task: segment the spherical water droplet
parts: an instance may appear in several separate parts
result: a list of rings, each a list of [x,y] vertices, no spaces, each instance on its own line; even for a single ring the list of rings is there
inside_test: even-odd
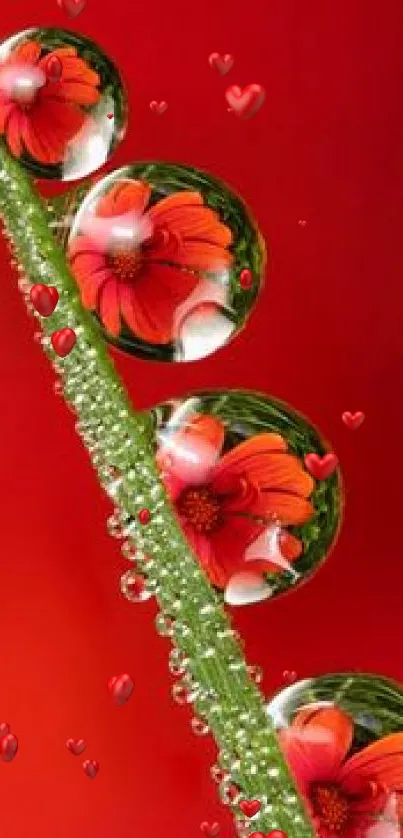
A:
[[[198,736],[206,736],[209,732],[209,728],[208,724],[201,719],[194,716],[191,721],[191,725],[193,733]]]
[[[230,191],[227,186],[204,172],[171,163],[140,163],[118,170],[94,185],[86,197],[74,220],[67,248],[74,255],[73,269],[80,290],[84,282],[87,289],[98,280],[86,263],[84,254],[92,248],[103,261],[108,288],[116,288],[115,305],[103,306],[103,297],[106,285],[98,289],[99,305],[94,315],[107,340],[122,350],[146,359],[165,361],[189,361],[208,356],[228,342],[244,325],[262,285],[266,256],[263,240],[243,201]],[[239,286],[238,275],[253,270],[253,284],[247,293]],[[142,317],[133,316],[139,305],[138,290],[141,286]],[[205,230],[201,239],[197,230]]]
[[[76,33],[60,29],[33,28],[23,31],[0,44],[0,94],[13,105],[16,118],[13,123],[5,124],[3,139],[11,151],[17,145],[21,145],[20,163],[38,177],[69,181],[83,178],[104,165],[125,133],[127,103],[122,81],[114,64],[92,41]],[[114,120],[107,118],[112,111]]]
[[[152,413],[155,432],[156,462],[180,522],[195,545],[201,536],[215,560],[208,563],[200,556],[200,564],[214,587],[223,593],[225,601],[233,605],[245,605],[281,594],[310,576],[325,558],[338,532],[342,508],[341,485],[337,472],[324,483],[315,481],[305,467],[305,452],[314,451],[321,455],[326,448],[324,441],[309,421],[283,403],[257,393],[241,391],[214,391],[193,394],[158,406]],[[219,624],[214,604],[209,602],[199,608],[200,618],[210,625],[217,621],[215,636],[224,643],[232,644],[236,637],[230,629]],[[221,477],[215,488],[215,474],[228,456],[234,464],[242,460],[242,471]],[[229,668],[236,672],[246,668],[244,659],[233,653]],[[232,562],[226,547],[226,531],[230,542],[235,538],[238,548]],[[245,450],[253,450],[257,465],[250,473]],[[248,670],[258,684],[263,674],[258,667]],[[287,470],[280,475],[278,469],[279,456]],[[180,479],[181,492],[173,494],[172,488]],[[231,515],[226,510],[227,500],[231,505]],[[203,656],[215,653],[206,648]],[[262,497],[266,498],[266,507],[262,508]],[[286,492],[288,509],[283,506]],[[267,444],[262,447],[262,433]],[[219,528],[220,540],[214,537]]]
[[[145,578],[133,570],[128,570],[121,578],[121,590],[123,594],[129,601],[134,603],[146,601],[152,596],[151,592],[147,590]]]
[[[360,784],[360,798],[356,826],[363,838],[369,838],[377,833],[380,823],[399,829],[396,817],[396,798],[400,793],[399,755],[392,745],[403,735],[403,722],[401,710],[403,703],[403,688],[385,677],[354,672],[328,675],[298,681],[282,690],[267,704],[267,712],[275,728],[286,760],[290,762],[297,788],[313,814],[318,833],[326,832],[328,825],[323,801],[334,795],[334,803],[348,798],[345,778],[355,777]],[[324,779],[320,759],[311,762],[310,779],[308,786],[302,767],[312,755],[312,742],[324,754],[329,743],[334,742],[342,730],[345,736],[343,751],[332,774],[331,783]],[[374,756],[375,750],[388,764],[387,772],[381,779]],[[290,808],[297,803],[288,795],[285,801]],[[298,762],[293,757],[296,746],[298,750]],[[364,775],[359,775],[359,766],[364,766]],[[268,773],[270,777],[275,769],[271,768]],[[278,768],[276,779],[281,775]]]
[[[174,621],[170,617],[160,613],[157,616],[155,620],[156,629],[159,635],[167,637],[172,637],[174,632]]]

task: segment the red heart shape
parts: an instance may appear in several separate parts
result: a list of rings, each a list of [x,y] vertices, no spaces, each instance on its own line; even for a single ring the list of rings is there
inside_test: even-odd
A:
[[[206,838],[216,838],[220,831],[220,825],[216,822],[210,825],[208,822],[203,822],[200,826],[202,833],[208,837]]]
[[[82,12],[86,5],[87,0],[57,0],[59,7],[68,14],[71,18],[75,18]]]
[[[8,723],[3,722],[1,723],[0,724],[0,739],[7,735],[10,731],[10,727]]]
[[[114,118],[113,117],[113,113],[109,113],[108,115],[107,113],[107,118],[110,119]]]
[[[35,309],[41,316],[46,317],[50,316],[55,310],[59,297],[57,289],[53,286],[48,286],[41,284],[35,284],[30,291],[30,299]]]
[[[285,670],[283,673],[283,679],[286,684],[290,685],[294,683],[297,679],[298,677],[296,672],[294,671]]]
[[[239,807],[244,815],[248,818],[252,818],[261,808],[261,802],[255,799],[251,801],[246,800],[240,801]]]
[[[154,100],[150,102],[150,110],[155,113],[159,115],[161,115],[167,110],[168,106],[167,102],[164,101],[158,102]]]
[[[117,706],[124,706],[130,698],[134,689],[134,684],[132,678],[127,674],[123,674],[121,675],[112,677],[108,684],[108,688]]]
[[[342,414],[342,420],[347,427],[351,430],[355,430],[359,428],[363,422],[365,418],[365,414],[361,411],[357,411],[354,413],[349,412],[351,411],[347,411]]]
[[[71,738],[66,741],[66,746],[69,751],[73,754],[77,756],[83,753],[86,747],[86,742],[82,739],[75,740]]]
[[[3,761],[9,762],[13,760],[17,753],[18,749],[18,738],[13,734],[9,733],[0,740],[0,755]]]
[[[264,102],[266,94],[264,89],[261,85],[255,84],[251,84],[242,89],[237,86],[232,86],[227,89],[225,95],[228,104],[237,115],[243,118],[250,118],[260,109]]]
[[[335,470],[338,464],[338,459],[334,453],[329,453],[321,457],[315,453],[311,453],[305,456],[304,460],[307,470],[318,480],[324,480],[331,476]]]
[[[62,72],[62,63],[57,55],[51,54],[45,61],[44,67],[46,74],[48,78],[51,82],[57,82],[61,78]]]
[[[76,335],[74,331],[68,327],[54,332],[51,336],[51,341],[54,351],[61,357],[66,357],[73,349],[76,343]]]
[[[94,760],[85,760],[83,763],[83,768],[88,777],[95,778],[99,770],[99,763]]]
[[[216,52],[210,55],[208,60],[211,67],[217,69],[219,73],[223,76],[227,74],[232,68],[234,63],[234,59],[232,55],[228,54],[223,56]]]

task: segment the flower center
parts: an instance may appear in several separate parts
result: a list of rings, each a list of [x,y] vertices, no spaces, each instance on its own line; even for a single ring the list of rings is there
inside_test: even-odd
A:
[[[315,814],[329,831],[340,834],[348,821],[350,812],[348,800],[338,786],[333,784],[319,784],[314,786],[311,792],[311,797]]]
[[[181,494],[177,503],[178,512],[182,516],[200,533],[209,533],[216,527],[220,520],[220,504],[217,496],[207,487],[192,487],[184,490]]]
[[[111,269],[117,278],[123,281],[130,281],[136,278],[140,266],[141,258],[138,250],[129,250],[125,251],[121,251],[109,256],[109,261]]]

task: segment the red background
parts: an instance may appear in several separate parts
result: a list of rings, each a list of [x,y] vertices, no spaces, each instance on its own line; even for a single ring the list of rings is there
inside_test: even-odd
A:
[[[399,610],[403,572],[401,549],[401,429],[403,413],[398,387],[402,358],[401,304],[403,187],[402,54],[403,8],[401,1],[319,0],[204,0],[200,5],[183,0],[145,2],[92,0],[72,23],[53,0],[6,0],[1,16],[4,36],[32,25],[66,25],[95,39],[116,61],[127,81],[132,115],[127,136],[113,164],[149,158],[172,160],[205,167],[230,182],[251,205],[272,250],[267,286],[245,333],[206,362],[168,367],[130,359],[118,361],[137,404],[143,407],[194,388],[213,386],[256,388],[291,402],[321,428],[339,455],[345,477],[347,506],[343,531],[331,558],[313,580],[290,596],[237,611],[234,619],[246,641],[250,662],[263,664],[267,694],[281,683],[283,669],[295,669],[301,676],[355,668],[403,678]],[[125,568],[117,543],[106,535],[108,507],[75,432],[73,417],[52,391],[53,375],[37,343],[17,290],[4,241],[0,245],[1,279],[0,333],[1,427],[0,721],[8,720],[20,741],[20,752],[12,764],[0,763],[0,830],[2,838],[132,838],[192,838],[203,820],[221,822],[223,838],[233,835],[230,816],[220,805],[208,772],[214,756],[213,743],[192,737],[187,712],[172,703],[167,668],[168,644],[154,633],[154,604],[129,605],[118,594],[119,573]],[[224,95],[227,84],[263,83],[268,97],[261,111],[246,123],[227,112]],[[120,710],[113,706],[105,686],[111,674],[130,671],[137,686],[130,703]],[[90,782],[64,744],[70,735],[88,740],[87,757],[100,760],[99,776]],[[224,80],[207,63],[211,51],[232,52],[236,63]],[[341,424],[342,411],[365,410],[366,421],[355,434]],[[149,111],[150,99],[166,99],[170,108],[161,118]]]

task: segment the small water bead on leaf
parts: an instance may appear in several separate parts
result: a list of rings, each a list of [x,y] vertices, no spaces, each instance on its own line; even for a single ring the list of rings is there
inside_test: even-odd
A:
[[[134,603],[146,601],[151,598],[152,594],[150,590],[147,589],[146,585],[146,581],[144,577],[133,570],[128,570],[121,578],[121,590],[123,594],[129,601]]]
[[[208,724],[200,718],[193,717],[191,721],[191,726],[192,730],[195,735],[200,737],[204,736],[208,734],[210,729]]]
[[[198,393],[157,406],[152,412],[155,431],[155,446],[157,466],[185,534],[211,584],[219,591],[228,604],[241,605],[262,601],[285,591],[305,580],[325,558],[336,537],[341,515],[341,489],[338,471],[317,484],[304,465],[305,452],[317,451],[321,456],[326,450],[326,444],[318,432],[308,421],[289,406],[261,394],[244,391],[214,391]],[[227,629],[217,626],[217,638],[224,642]],[[235,670],[246,665],[241,659],[235,658],[231,665]],[[207,621],[211,618],[207,612],[204,617]]]
[[[102,167],[125,134],[127,103],[122,81],[114,64],[92,41],[78,34],[61,29],[32,28],[21,32],[0,44],[0,132],[10,152],[32,173],[40,178],[68,181],[80,179]],[[113,121],[107,118],[111,110],[114,115]]]
[[[265,246],[256,225],[244,203],[222,182],[201,171],[188,167],[165,163],[144,163],[125,167],[103,178],[89,191],[74,219],[67,247],[72,271],[77,283],[84,307],[92,312],[108,341],[122,350],[146,359],[165,361],[188,361],[206,357],[224,345],[243,327],[260,291],[266,260]],[[240,286],[239,275],[248,271],[254,279],[247,291]]]
[[[334,674],[299,681],[278,693],[267,705],[267,711],[276,729],[282,750],[293,774],[298,789],[305,801],[319,838],[323,838],[334,834],[338,838],[350,838],[353,834],[365,838],[401,838],[401,814],[403,802],[403,689],[388,678],[354,672]]]

